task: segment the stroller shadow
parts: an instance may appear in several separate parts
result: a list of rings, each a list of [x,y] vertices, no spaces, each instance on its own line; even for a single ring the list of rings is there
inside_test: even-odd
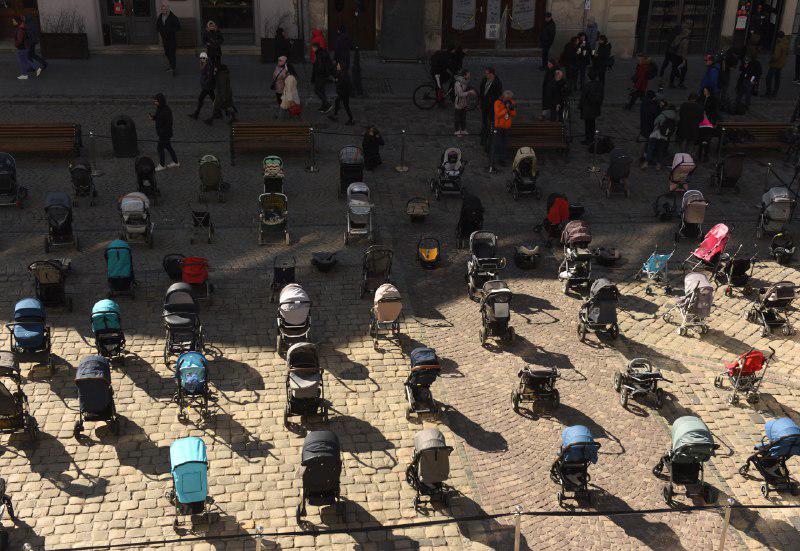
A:
[[[582,412],[568,405],[561,403],[553,412],[553,416],[562,426],[582,425],[587,427],[595,439],[605,438],[616,444],[619,449],[616,451],[609,451],[609,447],[606,443],[600,449],[599,454],[612,455],[624,455],[626,451],[619,438],[589,417]]]
[[[439,363],[441,368],[440,377],[447,378],[463,378],[465,377],[464,373],[459,370],[458,365],[455,361],[449,358],[439,357]]]
[[[514,525],[502,524],[495,519],[482,520],[462,521],[457,523],[458,530],[463,537],[477,544],[496,550],[509,550],[514,548]],[[455,518],[487,515],[486,511],[475,501],[464,495],[460,495],[451,497],[451,511]],[[525,535],[521,533],[520,549],[530,549]]]
[[[452,406],[444,408],[443,422],[458,436],[464,440],[466,444],[475,449],[486,452],[503,452],[508,450],[508,444],[505,438],[498,432],[494,432],[486,431],[481,425],[470,419]]]
[[[254,458],[268,457],[273,455],[270,450],[274,447],[271,443],[261,440],[232,417],[229,413],[221,412],[213,416],[214,431],[207,430],[203,431],[215,441],[221,443],[249,463],[255,463]]]
[[[342,452],[350,453],[354,460],[364,466],[378,471],[383,470],[391,470],[397,465],[398,461],[392,454],[390,450],[394,449],[394,444],[386,438],[380,430],[363,420],[347,415],[340,415],[330,418],[328,430],[332,430],[340,436]],[[377,466],[366,463],[359,458],[359,454],[369,454],[373,452],[383,452],[389,464]]]
[[[320,352],[321,363],[324,369],[329,373],[341,384],[350,391],[356,392],[356,390],[347,385],[344,381],[370,381],[375,387],[375,391],[379,391],[381,388],[380,384],[371,376],[367,367],[360,363],[351,360],[347,355],[340,352],[334,348],[331,348]]]
[[[750,350],[752,347],[740,340],[729,336],[715,328],[710,327],[708,333],[704,338],[708,342],[732,354],[737,356]]]
[[[557,323],[560,319],[549,312],[559,310],[555,307],[548,300],[541,298],[525,294],[515,295],[512,309],[514,313],[525,319],[527,325],[547,325]],[[547,319],[541,321],[533,321],[532,316],[541,316]]]
[[[660,353],[649,347],[636,341],[628,339],[621,335],[615,348],[629,361],[637,358],[645,358],[650,360],[656,369],[677,373],[689,373],[689,369],[681,362],[675,359]],[[627,365],[621,365],[620,370],[626,369]]]
[[[759,542],[766,549],[773,549],[777,551],[788,551],[797,549],[797,530],[794,525],[779,519],[762,517],[757,510],[746,508],[733,508],[731,514],[731,525],[738,531],[745,534]],[[768,534],[772,537],[768,538],[763,535]]]
[[[236,551],[274,551],[282,549],[279,543],[254,536],[244,530],[235,517],[227,514],[218,509],[210,514],[213,521],[206,531],[200,534],[209,538],[206,542],[218,551],[228,551],[232,549]],[[225,536],[218,539],[214,536]]]
[[[155,478],[169,471],[169,447],[158,445],[150,439],[144,429],[131,419],[119,415],[121,433],[119,437],[114,436],[110,431],[100,441],[112,445],[121,465],[133,467],[146,476]]]
[[[659,305],[636,295],[626,294],[620,296],[620,309],[628,313],[633,312],[644,314],[648,317],[641,318],[631,315],[631,317],[637,321],[641,321],[644,319],[655,319],[659,309]]]
[[[375,549],[379,549],[383,551],[404,550],[420,550],[420,543],[404,535],[392,532],[390,528],[370,532],[358,531],[362,528],[382,527],[381,523],[361,505],[353,501],[345,500],[341,503],[345,508],[345,522],[344,527],[350,527],[351,523],[355,524],[347,534],[354,539],[352,546],[345,547],[354,551],[365,551]],[[323,524],[330,527],[337,526],[342,526],[341,520],[335,512],[335,507],[328,506],[321,509],[320,518]],[[304,528],[315,531],[316,527],[307,521],[303,521]]]
[[[146,393],[147,395],[156,400],[170,401],[175,393],[175,379],[172,377],[168,378],[164,378],[153,368],[151,364],[136,354],[128,352],[124,369],[124,374],[132,380],[134,384]]]
[[[17,518],[13,525],[13,529],[9,531],[10,541],[11,545],[8,549],[23,549],[23,545],[27,543],[34,549],[45,549],[45,538],[36,534],[32,526],[27,523],[23,519]],[[7,530],[10,527],[4,523],[3,528]]]
[[[245,363],[223,357],[216,357],[209,365],[210,379],[215,388],[225,397],[226,401],[236,405],[243,406],[258,403],[260,396],[259,391],[266,389],[260,372]],[[252,391],[253,397],[245,400],[237,400],[227,393],[238,393],[245,391]]]

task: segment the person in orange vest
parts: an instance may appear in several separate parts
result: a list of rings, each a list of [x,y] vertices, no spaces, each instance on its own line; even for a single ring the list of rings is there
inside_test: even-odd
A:
[[[516,106],[513,100],[513,94],[510,90],[506,90],[494,104],[494,120],[495,140],[493,146],[495,164],[504,165],[507,154],[507,133],[511,126],[513,118],[516,116]]]

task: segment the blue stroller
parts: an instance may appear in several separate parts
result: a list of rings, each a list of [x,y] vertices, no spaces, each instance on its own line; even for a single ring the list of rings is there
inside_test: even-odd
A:
[[[600,444],[595,442],[588,428],[581,425],[574,425],[564,429],[562,433],[562,442],[558,458],[552,465],[550,475],[553,482],[560,485],[561,489],[557,495],[559,506],[563,507],[567,492],[572,492],[576,501],[584,497],[589,503],[592,499],[588,489],[589,478],[588,467],[590,463],[597,463]]]
[[[675,251],[675,249],[668,253],[659,253],[657,248],[643,264],[635,278],[640,281],[645,276],[648,281],[662,285],[664,287],[665,293],[669,293],[671,289],[668,284],[669,280],[669,263]],[[648,284],[645,290],[649,296],[653,293],[652,287]]]
[[[115,240],[108,245],[104,253],[107,267],[107,276],[109,287],[109,298],[120,295],[125,295],[135,298],[135,280],[131,250],[127,242],[120,240]]]
[[[738,471],[744,477],[747,473],[752,462],[764,479],[761,489],[762,494],[766,499],[771,491],[777,491],[787,489],[794,495],[800,493],[797,483],[793,482],[786,466],[786,460],[794,456],[800,456],[800,427],[788,417],[768,421],[765,425],[765,435],[762,439],[760,444],[754,446],[756,453],[750,456],[745,464]]]
[[[441,371],[439,360],[434,349],[427,347],[417,347],[410,353],[411,369],[404,384],[408,403],[406,417],[413,413],[419,414],[423,413],[438,414],[439,407],[431,392],[431,387],[439,376]]]
[[[24,298],[15,304],[13,322],[5,325],[11,334],[11,351],[15,354],[20,355],[25,354],[38,356],[44,353],[45,357],[45,363],[52,377],[55,371],[51,356],[51,342],[50,329],[46,324],[46,312],[41,301],[34,298]]]
[[[104,299],[99,301],[93,306],[91,316],[91,325],[95,340],[95,344],[98,354],[109,359],[120,357],[124,362],[125,337],[122,328],[119,305],[110,299]]]
[[[173,489],[167,493],[167,498],[175,507],[175,518],[173,524],[173,529],[178,530],[180,515],[204,515],[206,522],[210,524],[209,513],[206,505],[213,503],[213,499],[208,495],[208,462],[205,444],[202,439],[195,437],[186,437],[174,441],[170,446],[170,466],[173,482]]]
[[[114,434],[119,434],[120,428],[113,397],[113,390],[111,384],[111,373],[109,360],[99,355],[91,355],[84,358],[80,363],[77,370],[75,380],[79,396],[79,419],[75,423],[73,431],[75,438],[79,437],[84,428],[84,421],[106,421]]]
[[[175,398],[179,408],[179,420],[187,419],[187,410],[193,405],[198,407],[203,418],[207,417],[209,401],[213,401],[211,396],[208,377],[208,362],[204,355],[198,352],[190,351],[180,355],[176,363],[175,375],[177,388]]]

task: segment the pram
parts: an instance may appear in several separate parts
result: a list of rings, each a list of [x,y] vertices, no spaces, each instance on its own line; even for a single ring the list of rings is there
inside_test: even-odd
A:
[[[360,290],[360,297],[362,298],[369,292],[376,291],[380,285],[390,282],[391,271],[393,256],[393,252],[390,247],[381,245],[373,245],[368,248],[364,254],[362,264],[362,280]]]
[[[438,377],[441,371],[439,360],[434,349],[424,346],[413,349],[410,355],[411,370],[404,384],[408,404],[405,415],[425,413],[436,414],[440,411],[431,391],[431,387]]]
[[[115,435],[120,433],[120,426],[115,407],[111,379],[110,363],[108,359],[98,355],[91,355],[84,358],[80,363],[77,369],[75,380],[79,396],[79,417],[74,425],[73,432],[75,438],[79,438],[84,429],[84,421],[105,422]]]
[[[347,187],[347,211],[346,213],[347,225],[344,235],[344,244],[347,245],[352,237],[361,236],[366,236],[370,243],[373,239],[372,205],[370,197],[370,191],[367,185],[361,182],[354,182]]]
[[[449,477],[449,456],[453,448],[447,445],[443,434],[437,428],[427,428],[416,433],[414,439],[414,454],[411,462],[406,471],[406,481],[415,491],[414,506],[415,510],[420,508],[422,495],[428,497],[430,501],[437,500],[446,506],[448,502],[447,496],[448,490],[445,484]]]
[[[418,242],[417,249],[417,260],[421,267],[428,269],[435,269],[440,265],[442,257],[441,243],[438,239],[430,237],[421,237]]]
[[[537,158],[533,148],[526,146],[517,149],[512,166],[512,179],[507,182],[507,189],[515,202],[521,194],[533,194],[536,199],[541,199],[542,193],[540,189],[536,185],[538,178]]]
[[[745,464],[738,471],[743,476],[747,475],[751,464],[755,466],[765,481],[761,486],[761,494],[768,499],[770,491],[779,491],[788,489],[792,495],[798,495],[798,484],[793,481],[786,466],[786,461],[794,456],[800,455],[800,429],[795,422],[787,417],[767,421],[765,425],[765,435],[761,440],[760,444],[753,446],[756,452],[748,458]]]
[[[288,285],[296,282],[296,260],[294,256],[284,255],[273,257],[273,275],[270,287],[271,291],[270,298],[270,302],[274,302],[276,295],[279,295],[282,289]]]
[[[702,235],[702,225],[704,221],[706,210],[709,204],[705,199],[702,193],[696,190],[690,190],[684,193],[681,201],[680,218],[679,226],[674,237],[677,243],[681,237],[690,238],[697,238]]]
[[[620,148],[614,148],[610,154],[610,161],[605,173],[599,182],[600,190],[609,198],[614,192],[623,193],[626,197],[630,197],[629,180],[633,158]]]
[[[668,293],[671,289],[669,286],[669,263],[676,250],[674,249],[668,253],[659,253],[657,248],[650,255],[644,263],[635,277],[638,281],[644,276],[650,281],[664,286],[664,290]],[[646,294],[652,294],[652,288],[649,284],[646,288]]]
[[[78,205],[79,198],[84,197],[88,197],[90,206],[94,206],[97,193],[96,188],[93,181],[91,164],[86,158],[77,158],[69,164],[69,171],[73,189],[74,205]]]
[[[413,197],[407,201],[406,208],[406,213],[412,222],[422,222],[430,213],[429,201],[427,199],[420,197]]]
[[[562,290],[565,295],[571,289],[577,287],[583,288],[588,286],[591,280],[591,270],[592,254],[588,247],[591,242],[592,237],[585,222],[579,220],[575,220],[566,224],[561,235],[561,243],[564,248],[564,257],[558,271],[558,278],[562,283]]]
[[[118,357],[124,358],[125,338],[122,326],[119,306],[113,300],[103,299],[94,304],[91,314],[91,326],[95,341],[95,346],[99,355],[111,359]]]
[[[768,288],[760,289],[747,315],[747,320],[752,323],[756,323],[762,326],[762,337],[769,337],[774,329],[781,329],[784,336],[790,336],[794,333],[788,314],[788,310],[791,306],[796,296],[796,287],[791,281],[783,281],[772,285]]]
[[[40,300],[32,298],[24,298],[17,302],[14,307],[13,322],[6,324],[6,328],[10,331],[11,352],[17,355],[44,356],[44,363],[52,376],[55,370],[51,355],[51,329],[47,324],[45,308]]]
[[[17,208],[22,208],[24,199],[27,195],[27,189],[18,185],[17,179],[16,162],[13,156],[4,152],[0,152],[0,206],[14,206]]]
[[[788,233],[782,232],[773,236],[770,246],[770,253],[777,263],[781,265],[788,265],[795,253],[795,245],[791,236]]]
[[[663,314],[664,321],[670,324],[672,320],[672,312],[677,309],[681,316],[682,321],[678,329],[679,336],[686,336],[689,328],[698,328],[700,335],[708,333],[708,326],[706,322],[713,305],[713,297],[714,289],[705,275],[698,272],[689,272],[684,279],[684,295],[676,300],[672,308]]]
[[[515,341],[515,329],[509,325],[510,317],[510,307],[513,295],[504,281],[493,278],[482,285],[480,307],[482,322],[482,327],[479,332],[480,344],[484,346],[489,336],[497,337],[513,345]]]
[[[696,168],[696,164],[690,154],[679,152],[674,155],[671,167],[671,171],[668,179],[670,192],[679,191],[688,191],[688,187],[691,176]]]
[[[389,335],[394,335],[399,341],[400,335],[400,324],[399,319],[402,312],[402,298],[400,293],[396,287],[389,283],[385,283],[378,288],[375,293],[372,310],[371,309],[370,335],[373,340],[373,345],[376,350],[379,338],[384,331]]]
[[[543,231],[549,247],[552,239],[559,237],[564,226],[570,219],[570,206],[566,196],[556,193],[548,195],[546,215],[541,224],[537,225],[533,230],[537,232]]]
[[[137,191],[145,194],[150,200],[154,207],[157,202],[157,198],[161,193],[158,187],[155,169],[156,167],[155,163],[149,156],[141,156],[136,159],[134,166],[137,179]]]
[[[430,189],[437,201],[443,193],[457,193],[463,195],[464,191],[461,181],[464,169],[465,163],[462,159],[462,153],[460,149],[455,147],[449,147],[443,153],[435,174],[430,181]]]
[[[752,290],[747,284],[751,277],[755,261],[755,254],[748,258],[738,256],[744,245],[740,245],[734,254],[723,253],[720,255],[719,268],[714,274],[717,286],[726,285],[725,292],[725,296],[733,296],[733,287],[743,287],[744,294],[749,294]]]
[[[176,531],[179,526],[179,515],[204,515],[206,523],[210,524],[210,518],[206,505],[214,502],[208,494],[208,462],[205,445],[202,439],[195,437],[186,437],[174,441],[170,446],[170,468],[174,488],[167,493],[167,499],[175,508],[175,518],[172,526]]]
[[[746,401],[750,404],[756,404],[759,400],[758,391],[770,362],[776,351],[770,347],[771,353],[767,358],[762,351],[754,349],[742,354],[733,362],[725,363],[723,372],[717,375],[714,380],[714,386],[722,390],[726,376],[732,387],[732,393],[729,399],[729,404],[734,404],[738,402],[738,393],[746,394]]]
[[[151,249],[153,246],[153,234],[154,224],[152,221],[150,209],[150,201],[145,193],[137,192],[127,194],[120,198],[118,205],[120,213],[122,225],[122,231],[120,234],[120,239],[130,242],[139,242],[146,243]]]
[[[180,355],[175,366],[176,391],[174,399],[178,406],[178,420],[187,420],[187,410],[194,406],[199,410],[200,416],[204,419],[208,418],[209,402],[215,401],[211,393],[209,382],[208,361],[202,353],[194,351],[188,351]]]
[[[284,167],[282,159],[277,156],[271,155],[264,158],[262,162],[263,176],[263,193],[283,193]]]
[[[211,220],[211,216],[209,210],[196,210],[192,209],[190,212],[191,221],[190,222],[190,243],[193,244],[197,238],[205,238],[208,244],[211,244],[214,231],[214,225]]]
[[[286,354],[286,377],[285,384],[287,401],[284,412],[284,426],[288,426],[288,418],[296,416],[304,417],[318,414],[324,423],[328,421],[328,404],[325,398],[323,372],[320,362],[316,345],[308,342],[299,342],[290,346]]]
[[[716,499],[716,493],[712,487],[703,481],[704,463],[714,456],[719,445],[715,444],[712,434],[704,422],[696,416],[684,416],[676,419],[671,428],[671,449],[665,454],[661,458],[653,469],[653,474],[660,477],[665,467],[668,472],[668,482],[663,489],[663,496],[667,505],[672,505],[674,494],[674,485],[685,485],[687,497],[701,496],[706,503],[714,503]]]
[[[741,189],[739,183],[743,174],[745,154],[740,152],[727,156],[716,163],[714,170],[710,177],[710,186],[716,188],[720,192],[726,189],[732,189],[735,193],[739,193]]]
[[[224,196],[224,185],[222,177],[222,171],[220,162],[214,155],[206,154],[201,157],[199,163],[199,170],[200,186],[198,199],[201,203],[207,201],[206,194],[216,192],[218,202],[223,203],[225,199]]]
[[[72,311],[73,304],[72,297],[67,296],[65,290],[65,280],[70,263],[55,259],[44,260],[36,261],[29,265],[28,270],[34,275],[36,296],[45,306],[64,306],[68,312]]]
[[[589,298],[580,309],[577,331],[582,343],[585,339],[588,331],[598,332],[602,331],[608,334],[613,340],[619,336],[616,307],[619,300],[619,290],[609,279],[601,278],[593,282],[590,287]]]
[[[51,248],[63,246],[74,246],[76,250],[80,250],[79,240],[73,229],[73,217],[72,204],[71,200],[67,194],[63,192],[48,192],[45,198],[45,211],[48,224],[48,233],[44,241],[44,246],[45,252],[49,252]]]
[[[38,425],[35,418],[31,415],[27,397],[22,389],[21,383],[22,379],[19,364],[13,352],[0,351],[0,434],[12,434],[25,431],[32,443],[38,436]]]
[[[164,256],[162,260],[162,266],[171,281],[176,282],[182,281],[183,276],[182,271],[182,262],[185,256],[179,253],[171,253]]]
[[[164,363],[168,364],[170,355],[179,355],[189,351],[201,351],[204,345],[203,330],[199,314],[199,307],[193,294],[191,286],[186,283],[180,282],[172,284],[168,289],[163,302],[162,317],[164,321],[165,333],[165,346],[163,355]]]
[[[629,399],[638,396],[654,397],[656,409],[663,405],[664,391],[657,384],[662,381],[669,382],[658,369],[654,369],[651,362],[644,358],[635,358],[629,362],[625,371],[614,373],[614,388],[620,395],[620,404],[626,409]]]
[[[730,231],[727,225],[720,223],[712,227],[706,234],[704,239],[698,247],[687,258],[683,263],[684,272],[689,271],[695,271],[699,268],[706,267],[714,274],[718,271],[722,255],[725,251],[728,242],[730,238]]]
[[[350,184],[363,181],[364,161],[364,155],[363,151],[360,147],[353,145],[349,145],[340,149],[339,156],[340,178],[336,196],[340,197],[345,194]]]
[[[496,249],[497,237],[492,231],[473,231],[469,238],[470,258],[467,263],[467,270],[465,276],[469,298],[474,298],[482,290],[485,283],[496,278],[499,271],[504,268],[506,264],[504,258],[498,258]]]
[[[547,401],[555,409],[560,403],[560,396],[559,391],[555,388],[556,380],[561,376],[555,367],[538,366],[534,367],[530,366],[526,366],[519,370],[517,374],[519,381],[517,388],[513,391],[511,397],[514,411],[518,414],[521,403],[531,403],[535,404],[541,401]]]
[[[259,196],[260,211],[258,221],[258,245],[264,245],[270,234],[282,234],[286,245],[290,244],[290,238],[288,226],[288,200],[285,194],[279,193],[264,193]]]
[[[194,296],[197,300],[209,299],[214,289],[213,285],[209,280],[209,264],[207,259],[202,257],[185,257],[180,259],[181,277],[181,281],[190,285]]]
[[[109,288],[108,298],[120,295],[127,295],[135,299],[135,280],[131,250],[127,242],[120,240],[115,240],[108,245],[104,253],[107,267],[107,277]]]
[[[457,244],[459,248],[463,247],[473,233],[483,228],[484,214],[484,208],[479,198],[473,195],[465,194],[462,199],[462,205],[456,230]]]
[[[559,506],[563,507],[564,500],[570,498],[565,494],[569,492],[573,493],[572,498],[578,501],[583,498],[591,503],[591,495],[587,486],[591,478],[588,472],[589,464],[597,464],[600,443],[595,442],[588,428],[581,425],[566,427],[562,432],[560,449],[558,457],[551,467],[550,476],[552,481],[562,486],[557,495]]]
[[[299,525],[301,519],[306,515],[306,503],[316,506],[331,505],[336,506],[339,517],[345,518],[344,503],[341,498],[340,491],[340,479],[342,467],[341,448],[339,440],[336,434],[328,430],[316,430],[308,433],[304,440],[301,457],[302,496],[296,511],[296,519]]]
[[[778,233],[782,232],[791,219],[793,208],[795,201],[792,197],[791,192],[786,187],[778,186],[769,189],[762,195],[761,206],[756,233],[756,238],[761,238],[764,233]]]
[[[296,342],[308,340],[308,336],[310,329],[310,319],[311,301],[306,291],[299,284],[290,283],[280,291],[277,318],[278,333],[276,340],[276,353],[281,354],[285,345],[290,345]]]

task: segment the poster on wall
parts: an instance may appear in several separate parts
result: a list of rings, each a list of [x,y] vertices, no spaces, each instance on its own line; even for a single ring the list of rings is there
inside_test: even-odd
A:
[[[511,19],[511,27],[516,30],[525,31],[531,30],[534,26],[535,6],[535,0],[513,0]]]
[[[463,31],[475,29],[476,0],[453,0],[452,5],[452,28],[457,31]]]
[[[498,37],[500,22],[502,11],[501,0],[487,0],[486,15],[486,29],[485,38],[491,40],[496,40]]]

